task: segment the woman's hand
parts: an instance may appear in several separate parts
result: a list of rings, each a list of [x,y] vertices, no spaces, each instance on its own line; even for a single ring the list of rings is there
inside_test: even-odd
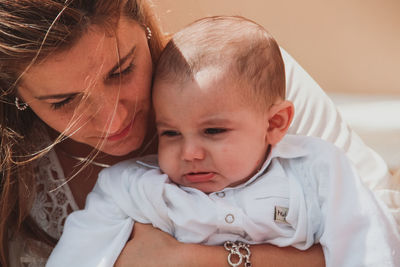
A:
[[[226,258],[228,254],[222,246],[212,246],[193,244],[180,243],[173,237],[149,224],[145,224],[135,223],[131,238],[127,243],[121,253],[114,266],[117,267],[157,267],[161,266],[165,267],[210,266],[228,266]]]
[[[180,260],[180,248],[183,244],[178,242],[178,241],[168,234],[156,228],[149,224],[145,224],[135,223],[131,238],[127,243],[116,262],[115,267],[137,267],[135,266],[145,267],[162,266],[169,267],[185,266],[183,263],[179,266]]]
[[[210,266],[216,266],[221,267],[228,266],[227,261],[228,252],[221,246],[211,246],[195,244],[188,244],[180,243],[171,236],[149,225],[135,223],[134,230],[130,239],[121,253],[114,267],[156,267],[161,266],[165,267]],[[295,266],[300,267],[321,267],[325,266],[324,257],[320,244],[315,245],[306,251],[301,251],[291,247],[284,247],[282,248],[266,244],[262,245],[252,245],[251,250],[252,254],[251,259],[253,266],[258,266],[267,267],[271,266],[282,267],[291,267]]]

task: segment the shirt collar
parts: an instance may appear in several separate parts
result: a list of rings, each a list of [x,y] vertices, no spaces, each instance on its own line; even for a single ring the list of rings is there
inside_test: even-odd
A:
[[[273,146],[272,147],[270,152],[260,169],[248,180],[244,183],[233,188],[239,188],[244,187],[251,183],[255,180],[262,175],[266,173],[268,167],[273,159],[278,158],[287,159],[291,159],[303,157],[308,155],[310,153],[306,149],[296,143],[294,139],[287,135],[286,137],[282,139],[279,143]],[[227,187],[223,190],[228,189]]]
[[[153,155],[150,155],[138,158],[137,160],[136,158],[136,163],[143,166],[153,169],[160,169],[158,162],[158,156],[155,154],[151,154]]]

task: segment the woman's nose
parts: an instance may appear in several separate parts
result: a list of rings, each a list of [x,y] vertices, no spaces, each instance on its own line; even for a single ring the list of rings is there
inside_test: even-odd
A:
[[[99,132],[104,133],[104,135],[112,135],[117,133],[123,129],[123,127],[127,126],[127,120],[128,112],[125,106],[121,102],[119,96],[109,97],[105,96],[98,99],[98,108],[93,115],[93,119],[92,121]]]
[[[182,145],[181,158],[182,160],[186,161],[203,160],[205,157],[205,151],[203,147],[200,143],[200,142],[193,140],[185,140]]]

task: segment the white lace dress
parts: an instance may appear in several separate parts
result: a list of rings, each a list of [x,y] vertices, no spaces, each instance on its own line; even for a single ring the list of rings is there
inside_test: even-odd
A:
[[[63,228],[64,221],[69,213],[78,209],[69,187],[65,182],[65,177],[61,166],[55,151],[51,151],[38,161],[35,167],[35,172],[38,185],[38,190],[37,195],[30,213],[32,217],[43,230],[53,238],[58,239],[61,235]],[[10,253],[11,267],[44,267],[51,250],[50,246],[43,243],[18,236],[10,242]]]

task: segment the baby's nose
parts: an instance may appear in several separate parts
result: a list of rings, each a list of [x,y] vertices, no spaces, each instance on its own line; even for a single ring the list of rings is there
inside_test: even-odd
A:
[[[187,161],[200,160],[204,159],[205,155],[205,151],[203,147],[199,143],[192,140],[187,140],[183,143],[181,155],[181,159]]]

